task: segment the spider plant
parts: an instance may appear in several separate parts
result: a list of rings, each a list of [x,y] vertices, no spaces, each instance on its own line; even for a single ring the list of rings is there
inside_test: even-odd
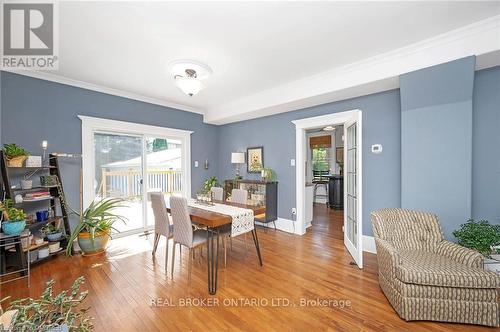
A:
[[[90,238],[93,246],[95,237],[110,237],[110,230],[116,230],[113,226],[114,222],[121,221],[126,223],[126,218],[114,212],[114,210],[121,207],[126,207],[123,204],[123,199],[117,198],[113,198],[109,199],[103,199],[98,201],[94,201],[81,213],[72,212],[79,216],[79,221],[72,233],[66,250],[66,255],[71,255],[72,248],[74,240],[78,238],[80,234],[85,233],[90,234]]]

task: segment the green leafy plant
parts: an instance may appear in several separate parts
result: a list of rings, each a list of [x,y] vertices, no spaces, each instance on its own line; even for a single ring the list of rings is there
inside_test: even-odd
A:
[[[51,223],[47,223],[41,230],[41,232],[46,235],[49,234],[54,234],[62,232],[62,230],[58,227]]]
[[[84,277],[82,276],[75,280],[70,289],[63,291],[57,295],[53,295],[54,280],[50,280],[41,296],[37,299],[29,298],[20,299],[13,301],[7,310],[15,310],[17,311],[11,323],[12,331],[47,331],[53,329],[59,329],[63,330],[61,326],[67,326],[70,331],[79,331],[83,332],[92,330],[93,326],[91,322],[92,318],[87,315],[90,308],[81,308],[80,306],[87,296],[89,291],[80,291],[80,287],[84,282]],[[0,314],[2,313],[0,308]]]
[[[92,202],[86,210],[81,213],[71,212],[75,214],[79,215],[79,221],[72,233],[69,239],[67,248],[66,249],[66,254],[71,256],[71,252],[74,241],[82,231],[90,234],[93,243],[97,233],[105,233],[108,237],[111,230],[116,230],[113,226],[114,222],[121,221],[126,223],[127,219],[113,212],[116,208],[124,207],[123,203],[123,199],[117,198],[110,198]]]
[[[210,177],[204,182],[204,188],[206,191],[210,191],[212,187],[214,187],[218,186],[218,179],[214,176]]]
[[[500,225],[491,225],[488,221],[484,220],[477,222],[470,218],[466,223],[461,225],[459,229],[454,231],[453,234],[457,239],[459,244],[465,247],[478,251],[485,256],[489,256],[491,253],[491,246],[500,244]]]
[[[271,168],[262,168],[262,177],[265,181],[272,182],[276,181],[277,177],[277,175],[275,171]]]
[[[4,222],[13,221],[19,221],[26,220],[27,216],[25,212],[21,209],[18,209],[13,207],[13,203],[11,199],[7,199],[3,201],[5,202],[0,202],[0,210],[3,216]]]
[[[8,159],[9,159],[22,156],[29,156],[30,154],[28,151],[12,142],[11,144],[4,144],[3,149],[4,152],[7,158]]]

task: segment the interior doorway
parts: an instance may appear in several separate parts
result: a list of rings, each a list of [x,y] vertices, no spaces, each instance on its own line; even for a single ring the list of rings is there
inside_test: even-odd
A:
[[[342,223],[342,227],[344,244],[360,269],[363,265],[362,258],[362,125],[362,114],[360,109],[292,121],[296,127],[296,159],[297,223],[303,235],[314,219],[314,210],[318,212],[317,218],[321,215],[324,223],[325,212],[316,210],[323,204],[329,214],[334,214],[333,222]],[[339,130],[338,138],[328,132]],[[333,211],[329,211],[331,206]]]
[[[344,129],[343,125],[332,125],[306,130],[306,202],[305,206],[306,210],[306,222],[311,222],[315,229],[320,229],[336,238],[342,239],[344,220],[343,216],[344,202],[343,188],[344,158]]]

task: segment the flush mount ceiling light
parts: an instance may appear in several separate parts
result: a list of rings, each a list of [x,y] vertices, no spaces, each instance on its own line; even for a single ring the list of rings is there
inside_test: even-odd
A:
[[[205,86],[201,80],[205,79],[211,75],[212,71],[210,67],[202,63],[196,61],[190,60],[177,60],[170,63],[170,71],[174,79],[175,85],[179,88],[186,94],[190,96],[194,96],[205,87]]]
[[[323,131],[334,131],[335,129],[336,128],[330,125],[325,127],[324,126]]]

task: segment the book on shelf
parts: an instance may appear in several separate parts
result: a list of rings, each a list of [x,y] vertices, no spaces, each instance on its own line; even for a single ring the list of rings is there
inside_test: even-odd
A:
[[[25,194],[24,199],[25,200],[27,201],[32,200],[39,200],[49,198],[51,198],[51,196],[50,192],[46,191],[41,191],[39,192],[34,192]]]

